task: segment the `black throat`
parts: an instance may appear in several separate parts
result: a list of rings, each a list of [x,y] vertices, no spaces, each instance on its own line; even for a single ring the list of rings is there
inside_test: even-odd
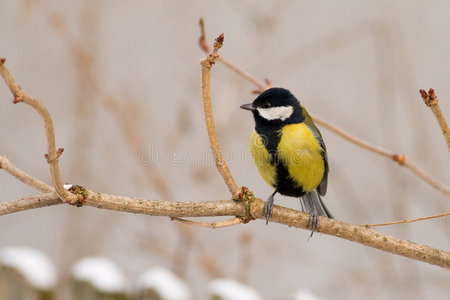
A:
[[[275,154],[277,149],[278,144],[281,138],[281,130],[285,125],[292,124],[301,123],[305,120],[305,116],[303,114],[301,106],[298,104],[293,107],[294,109],[292,115],[288,119],[284,120],[278,119],[272,120],[268,120],[264,118],[259,115],[258,111],[254,111],[253,113],[255,121],[255,128],[256,132],[260,135],[266,148],[270,154]]]
[[[291,117],[283,121],[281,120],[267,120],[263,118],[256,112],[254,112],[255,122],[255,129],[261,138],[264,145],[271,157],[271,164],[276,166],[275,188],[280,194],[289,196],[300,197],[305,194],[302,187],[297,187],[290,176],[286,165],[280,159],[277,154],[277,148],[282,136],[282,127],[289,124],[294,124],[303,122],[305,118],[302,112],[302,109],[299,105],[298,108],[294,108],[294,112]]]

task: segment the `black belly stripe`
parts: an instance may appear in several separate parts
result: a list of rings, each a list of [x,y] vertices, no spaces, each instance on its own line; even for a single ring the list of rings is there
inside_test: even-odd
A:
[[[276,188],[280,194],[288,196],[299,197],[300,197],[305,194],[302,187],[297,184],[293,181],[292,177],[289,176],[289,173],[287,168],[283,162],[278,160],[279,162],[277,165],[277,171]]]
[[[256,131],[261,137],[266,148],[271,157],[271,163],[276,166],[276,176],[275,180],[276,184],[275,187],[278,192],[283,195],[296,197],[300,197],[305,194],[302,187],[295,184],[293,180],[289,175],[288,169],[283,162],[279,158],[277,154],[277,147],[281,139],[281,134],[279,134],[280,127],[276,128],[263,126],[259,127],[257,125]]]

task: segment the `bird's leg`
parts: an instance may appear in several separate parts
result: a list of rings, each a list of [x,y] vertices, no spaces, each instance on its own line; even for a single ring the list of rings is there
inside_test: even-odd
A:
[[[301,197],[300,199],[299,197],[299,201],[301,205],[301,210],[304,212],[306,212],[306,208],[305,207],[304,202]]]
[[[308,224],[308,228],[310,226],[312,226],[312,231],[310,236],[311,236],[312,238],[313,234],[319,226],[319,213],[318,215],[317,211],[312,211],[311,210]]]
[[[306,194],[302,196],[301,201],[305,208],[305,210],[304,211],[310,214],[308,223],[307,227],[312,227],[311,238],[313,234],[319,227],[319,216],[321,215],[325,215],[325,213],[322,209],[319,202],[321,198],[317,198],[318,196],[315,191],[307,193]]]
[[[265,203],[264,212],[264,213],[266,220],[266,226],[268,223],[269,218],[273,215],[272,214],[274,203],[274,196],[277,192],[277,190],[275,190],[273,194],[270,195]]]
[[[307,227],[312,227],[311,238],[313,235],[313,234],[319,226],[319,215],[317,206],[315,201],[311,201],[311,205],[309,213],[310,213],[310,215],[308,225]]]

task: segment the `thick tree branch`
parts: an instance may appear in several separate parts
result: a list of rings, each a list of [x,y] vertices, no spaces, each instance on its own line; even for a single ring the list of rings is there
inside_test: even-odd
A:
[[[0,216],[4,215],[32,209],[46,207],[55,205],[63,203],[56,193],[52,192],[53,193],[48,193],[36,196],[27,197],[15,200],[6,201],[4,202],[0,202]]]
[[[175,218],[182,217],[203,217],[222,216],[245,215],[245,207],[232,200],[221,200],[194,202],[180,202],[157,200],[151,200],[121,196],[107,194],[86,190],[85,206],[90,206],[98,208],[126,212],[156,216],[166,216]],[[0,216],[13,213],[60,204],[63,204],[56,193],[46,193],[46,194],[2,202],[0,204]],[[241,223],[237,221],[235,224]]]
[[[320,217],[320,225],[319,232],[362,244],[384,251],[447,268],[450,268],[450,252],[433,248],[431,247],[396,238],[371,229],[334,220],[323,217]],[[301,228],[305,228],[309,220],[309,214],[285,208],[275,206],[274,212],[271,221],[290,226]],[[254,217],[263,218],[262,213],[264,204],[261,200],[260,204],[256,202],[251,206],[251,212]]]
[[[63,151],[62,147],[56,150],[53,123],[50,115],[47,109],[38,101],[23,91],[15,82],[5,65],[5,59],[0,57],[0,73],[14,97],[13,103],[17,103],[22,102],[28,104],[36,110],[44,121],[48,147],[48,152],[45,156],[50,166],[50,171],[54,187],[61,200],[72,204],[76,203],[77,199],[73,197],[74,196],[64,190],[61,180],[58,162],[59,158]]]
[[[85,205],[105,209],[157,216],[167,216],[176,218],[185,217],[230,216],[235,216],[245,223],[253,219],[266,219],[263,215],[264,201],[254,197],[246,188],[242,188],[235,200],[224,200],[197,202],[179,202],[155,200],[150,200],[121,196],[116,196],[87,190],[79,186],[65,186],[78,199],[82,197]],[[331,235],[395,254],[447,268],[450,268],[450,252],[445,251],[399,239],[365,227],[346,223],[326,218],[320,216],[320,227],[318,231],[324,234]],[[3,202],[0,205],[0,215],[62,203],[56,194],[48,193],[44,195]],[[275,205],[271,221],[290,226],[309,230],[308,226],[309,214]],[[26,182],[40,182],[21,171],[9,173],[14,176],[20,173],[23,178],[27,178]],[[0,166],[4,165],[4,155],[0,159]],[[45,189],[45,182],[43,187],[32,186],[40,190]],[[230,223],[241,223],[237,220],[230,219]],[[9,169],[16,169],[9,161]]]
[[[154,216],[183,217],[199,217],[222,216],[235,216],[245,215],[245,208],[240,204],[231,200],[220,200],[196,202],[180,202],[156,200],[150,200],[121,196],[111,195],[92,191],[88,191],[88,195],[86,199],[85,205],[105,209],[143,214]]]

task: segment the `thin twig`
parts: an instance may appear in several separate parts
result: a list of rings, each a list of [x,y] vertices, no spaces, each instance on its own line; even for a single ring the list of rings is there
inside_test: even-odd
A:
[[[13,164],[12,165],[5,154],[0,157],[0,169],[4,170],[11,175],[25,184],[30,186],[42,192],[46,193],[55,192],[55,189],[49,185],[29,175],[17,168]]]
[[[386,157],[394,160],[398,162],[403,161],[403,155],[396,154],[387,150],[383,148],[369,143],[349,133],[335,125],[330,123],[326,121],[320,117],[312,113],[309,113],[314,120],[314,122],[323,127],[328,129],[333,132],[350,142],[367,150]]]
[[[450,212],[446,212],[446,213],[439,214],[430,216],[417,218],[413,219],[406,219],[398,221],[389,222],[385,223],[369,224],[360,224],[357,226],[363,226],[368,228],[372,227],[381,226],[393,225],[398,224],[403,224],[415,222],[425,220],[436,218],[444,217],[450,215]]]
[[[108,92],[98,73],[96,65],[92,63],[95,59],[94,54],[90,50],[85,47],[85,43],[77,41],[75,35],[69,30],[64,18],[58,11],[46,3],[46,10],[49,15],[48,20],[57,33],[65,43],[69,51],[72,52],[75,62],[81,73],[85,82],[87,82],[92,90],[99,96],[99,102],[112,116],[119,125],[128,144],[136,154],[136,158],[141,156],[144,145],[143,135],[139,127],[135,124],[135,120],[124,112],[120,103],[112,94]],[[161,197],[171,199],[173,198],[169,185],[158,169],[150,165],[139,164],[149,182],[154,186]]]
[[[85,42],[77,40],[76,36],[70,30],[65,21],[64,17],[47,2],[44,10],[48,15],[47,19],[55,31],[64,43],[74,59],[75,64],[83,81],[98,97],[94,97],[110,114],[117,123],[128,145],[134,152],[137,159],[145,159],[143,150],[145,147],[145,142],[141,127],[137,126],[136,121],[132,114],[126,113],[117,97],[111,94],[107,89],[101,77],[98,73],[98,69],[95,63],[95,53],[87,46]],[[155,189],[160,198],[174,200],[174,196],[167,180],[162,174],[160,170],[152,164],[144,164],[139,160],[139,165],[146,179]],[[178,231],[180,236],[186,236],[185,231],[193,229],[178,222],[175,227]],[[179,249],[178,253],[183,252],[183,249]],[[205,257],[208,254],[204,253]]]
[[[355,136],[313,114],[311,115],[315,122],[323,127],[328,129],[333,132],[342,137],[348,141],[367,150],[386,157],[396,162],[401,166],[403,166],[410,170],[424,181],[430,185],[450,197],[450,188],[444,184],[440,182],[427,173],[403,154],[397,154],[389,151],[381,147],[374,145]]]
[[[402,165],[409,169],[411,171],[419,177],[424,181],[430,185],[448,196],[450,196],[450,188],[437,180],[427,173],[420,167],[413,162],[406,158],[406,155],[405,157],[405,161]]]
[[[53,184],[58,195],[62,201],[72,204],[77,203],[77,198],[71,194],[64,190],[61,180],[58,162],[59,158],[63,151],[63,148],[56,149],[53,123],[50,115],[47,109],[38,101],[23,91],[15,82],[5,65],[5,59],[0,57],[0,73],[14,97],[13,103],[17,103],[22,102],[28,104],[36,110],[44,121],[47,140],[47,146],[48,152],[45,156],[49,165]]]
[[[239,189],[232,176],[220,149],[216,133],[213,116],[212,115],[210,88],[210,71],[212,66],[215,62],[215,60],[218,56],[218,50],[222,47],[224,36],[222,33],[214,42],[214,48],[211,54],[201,61],[202,81],[202,95],[205,118],[211,149],[214,155],[217,169],[222,176],[232,195],[233,196],[238,195]]]
[[[434,89],[430,88],[428,92],[428,94],[423,88],[419,91],[425,104],[430,108],[439,124],[448,147],[449,153],[450,151],[450,131],[448,125],[444,116],[439,106],[437,97],[434,91]]]
[[[262,85],[257,79],[247,72],[232,63],[228,60],[221,56],[219,56],[217,60],[224,64],[226,66],[233,71],[246,79],[251,82],[258,87],[258,92],[261,93],[265,90],[271,87],[271,85],[269,84]]]
[[[242,223],[244,221],[240,218],[234,218],[223,221],[215,222],[201,222],[184,219],[176,217],[172,217],[171,219],[184,224],[193,225],[197,226],[210,228],[214,229],[232,226],[235,225]]]
[[[266,80],[265,84],[260,83],[256,78],[244,70],[229,61],[221,56],[216,58],[216,59],[235,72],[246,79],[251,82],[258,87],[258,90],[261,94],[265,90],[271,87],[270,81]],[[207,55],[211,52],[206,39],[204,24],[204,20],[202,18],[199,22],[201,33],[200,37],[198,41],[199,42],[199,46]]]

